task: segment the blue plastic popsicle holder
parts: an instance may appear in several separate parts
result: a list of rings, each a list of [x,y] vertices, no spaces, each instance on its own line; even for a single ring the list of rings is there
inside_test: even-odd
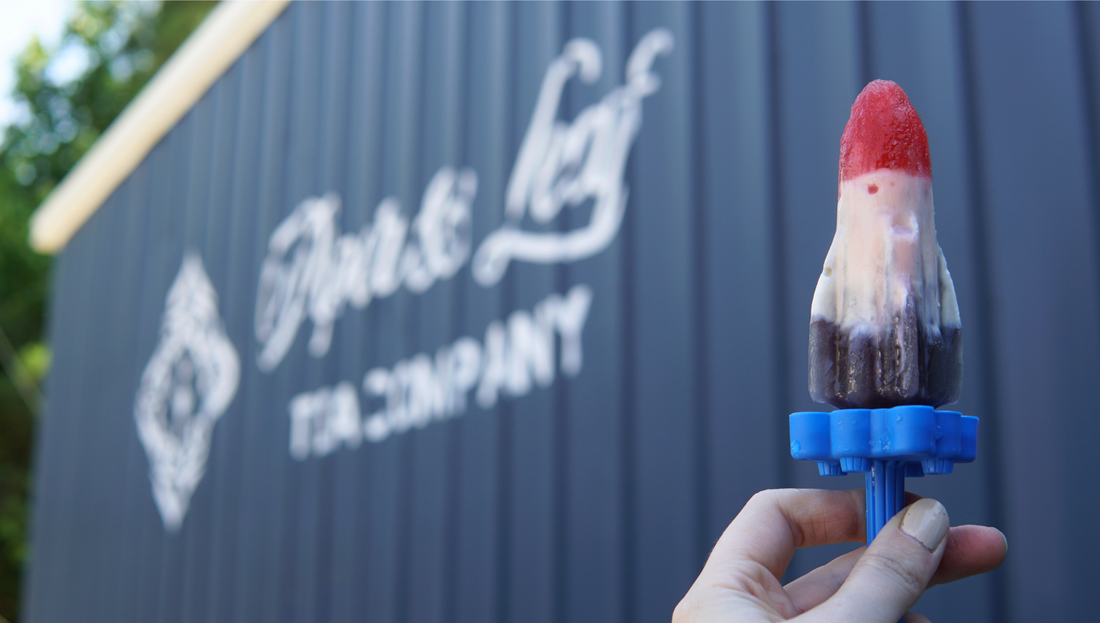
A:
[[[798,412],[790,415],[790,443],[792,458],[817,461],[820,475],[836,476],[858,471],[865,473],[867,539],[868,545],[889,520],[904,506],[905,478],[951,473],[955,463],[967,463],[975,460],[978,418],[951,411],[938,411],[928,406],[899,406],[887,409],[844,409],[831,412]]]

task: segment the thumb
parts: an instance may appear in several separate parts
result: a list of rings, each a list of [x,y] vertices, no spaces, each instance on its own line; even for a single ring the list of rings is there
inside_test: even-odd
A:
[[[945,549],[949,520],[946,510],[938,501],[926,498],[918,501],[897,514],[881,531],[855,565],[844,583],[834,596],[808,612],[806,621],[858,621],[870,623],[895,623],[914,605],[928,585],[942,558]]]

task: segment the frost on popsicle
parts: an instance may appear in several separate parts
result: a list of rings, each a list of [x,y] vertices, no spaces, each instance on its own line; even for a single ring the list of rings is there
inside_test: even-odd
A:
[[[932,180],[928,143],[923,124],[902,89],[892,81],[876,80],[867,85],[854,102],[841,142],[836,233],[824,264],[812,301],[809,344],[810,390],[813,400],[843,408],[885,408],[908,404],[938,406],[958,400],[962,374],[962,341],[960,317],[951,276],[936,240],[933,209]]]

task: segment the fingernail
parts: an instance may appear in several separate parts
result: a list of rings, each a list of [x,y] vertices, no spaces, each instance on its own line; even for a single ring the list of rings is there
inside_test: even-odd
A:
[[[946,536],[949,526],[949,520],[946,510],[937,500],[927,499],[922,499],[911,505],[902,520],[900,526],[901,531],[919,541],[930,551],[934,551]]]

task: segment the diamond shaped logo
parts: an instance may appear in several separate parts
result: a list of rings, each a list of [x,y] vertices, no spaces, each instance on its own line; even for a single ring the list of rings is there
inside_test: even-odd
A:
[[[213,427],[232,401],[237,391],[240,370],[238,354],[227,336],[217,308],[217,295],[198,255],[189,252],[185,256],[178,274],[168,292],[158,345],[144,370],[135,399],[134,412],[138,434],[149,459],[153,496],[167,531],[174,532],[181,526],[191,497],[203,476],[209,452]]]

